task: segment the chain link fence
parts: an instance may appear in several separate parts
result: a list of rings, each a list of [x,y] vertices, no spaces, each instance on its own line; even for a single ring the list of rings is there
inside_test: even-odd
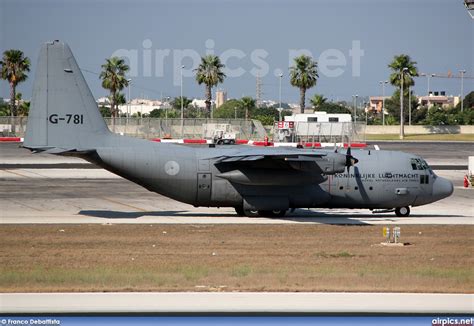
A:
[[[263,140],[266,135],[266,131],[260,121],[256,120],[234,119],[174,119],[118,117],[114,119],[110,118],[105,118],[106,123],[111,131],[124,135],[140,138],[150,139],[155,138],[180,138],[199,139],[204,138],[204,134],[206,127],[213,124],[220,125],[230,124],[236,133],[238,139],[259,140]],[[0,117],[0,136],[9,136],[24,137],[28,117]]]
[[[365,142],[365,123],[343,122],[295,122],[291,124],[280,124],[280,129],[277,121],[273,127],[273,142],[289,142],[293,143],[298,142],[318,142],[322,143],[357,142]]]

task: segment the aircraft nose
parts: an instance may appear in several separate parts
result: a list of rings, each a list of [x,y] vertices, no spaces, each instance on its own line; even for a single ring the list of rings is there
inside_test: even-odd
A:
[[[436,200],[439,200],[450,196],[453,192],[453,186],[452,182],[446,179],[441,177],[437,177],[434,183],[433,188],[433,198],[434,196]]]

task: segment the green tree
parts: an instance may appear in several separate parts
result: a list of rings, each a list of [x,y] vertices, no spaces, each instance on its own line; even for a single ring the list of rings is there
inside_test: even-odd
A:
[[[237,117],[242,119],[245,113],[244,109],[242,105],[242,102],[236,99],[232,99],[227,101],[214,111],[214,118],[220,118],[231,119],[235,118],[235,114],[237,113]]]
[[[434,105],[429,108],[423,123],[429,125],[470,125],[474,123],[474,110],[467,110],[465,109],[462,113],[459,106],[453,107],[444,108],[440,106]]]
[[[195,105],[188,105],[186,112],[186,117],[189,118],[205,118],[205,112],[199,107]]]
[[[17,111],[17,115],[20,116],[28,116],[29,113],[30,103],[29,101],[26,101],[22,99],[22,93],[17,93],[16,96],[16,101],[18,104]]]
[[[419,106],[414,110],[412,110],[412,124],[423,124],[428,112],[428,107],[426,106]]]
[[[118,106],[123,105],[127,103],[125,95],[123,93],[117,92],[115,95],[114,101],[109,95],[109,97],[110,103],[114,102],[116,107],[116,111],[117,115],[120,114],[119,109],[118,111]]]
[[[400,123],[400,91],[396,90],[392,96],[392,97],[385,100],[385,109],[387,113],[391,116],[396,123]],[[412,118],[412,124],[414,123],[413,118],[416,113],[418,105],[418,100],[411,90],[412,95],[411,96]],[[404,120],[408,122],[409,112],[409,105],[408,96],[404,96]],[[416,120],[419,121],[421,120]]]
[[[102,71],[100,74],[99,78],[102,79],[102,87],[110,91],[110,95],[109,97],[111,101],[110,109],[112,118],[115,118],[118,110],[117,105],[117,94],[127,86],[128,86],[128,81],[124,74],[129,70],[129,67],[124,60],[118,57],[112,57],[106,59],[106,63],[102,65]]]
[[[11,111],[9,105],[0,98],[0,116],[9,116]]]
[[[321,105],[327,102],[327,98],[320,94],[314,94],[312,98],[310,100],[312,107],[313,105],[314,111],[321,111],[320,108]]]
[[[333,114],[351,114],[351,110],[348,108],[342,105],[335,103],[327,102],[320,104],[319,110],[325,112]]]
[[[10,88],[10,114],[12,117],[17,116],[16,95],[16,88],[19,83],[25,81],[28,76],[27,74],[30,70],[30,62],[29,58],[25,57],[22,51],[14,49],[10,49],[3,52],[2,60],[0,60],[1,71],[1,78],[9,82]],[[15,133],[15,124],[12,124],[12,132]]]
[[[467,94],[463,100],[463,103],[464,109],[470,109],[474,108],[474,91],[471,91],[471,92]],[[461,104],[461,102],[459,102],[456,106],[456,108],[460,108]]]
[[[203,84],[205,85],[205,89],[206,107],[207,115],[210,115],[211,110],[212,92],[212,88],[223,82],[226,76],[222,70],[225,66],[221,62],[218,56],[212,55],[208,55],[201,58],[201,62],[197,69],[195,69],[196,75],[196,80],[199,85]]]
[[[396,55],[388,66],[392,71],[389,80],[392,85],[400,89],[401,87],[401,76],[403,75],[404,96],[408,94],[408,87],[414,86],[415,84],[413,77],[418,76],[418,70],[416,66],[417,62],[411,60],[409,55],[402,54],[400,55]]]
[[[247,96],[240,98],[241,105],[245,111],[245,118],[246,120],[250,118],[249,112],[250,113],[256,106],[256,100],[251,97]]]
[[[398,88],[398,95],[402,97],[402,99],[398,101],[399,105],[402,104],[399,102],[403,101],[404,107],[407,108],[405,105],[405,98],[409,92],[409,88],[415,84],[412,77],[418,76],[418,71],[416,66],[416,62],[411,60],[410,56],[405,54],[395,55],[392,61],[388,66],[392,72],[389,78],[390,83],[394,86]],[[404,110],[403,122],[406,121],[407,114],[406,114],[408,110]],[[401,91],[402,85],[404,89],[401,95]],[[398,119],[401,124],[400,118],[398,118]],[[399,112],[401,109],[399,107]]]
[[[299,88],[300,92],[300,107],[301,113],[304,113],[305,105],[305,100],[306,90],[315,86],[319,76],[317,70],[317,62],[310,57],[305,55],[301,55],[301,56],[294,58],[294,65],[290,69],[290,82],[292,86]]]
[[[109,108],[105,106],[100,106],[99,108],[100,114],[101,112],[102,117],[111,117],[111,112],[110,108]]]
[[[154,110],[150,111],[149,117],[154,118],[176,118],[180,117],[180,110],[172,109],[152,109]]]
[[[171,104],[172,108],[180,112],[181,108],[181,97],[175,97],[170,104]],[[183,99],[183,108],[184,110],[188,108],[188,107],[192,102],[192,100],[184,96],[183,95],[182,101]]]

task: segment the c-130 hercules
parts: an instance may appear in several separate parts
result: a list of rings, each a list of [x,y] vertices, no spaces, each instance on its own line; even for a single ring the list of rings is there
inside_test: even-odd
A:
[[[352,157],[350,149],[337,151],[292,148],[254,147],[243,145],[222,146],[182,145],[163,143],[117,135],[109,131],[68,45],[55,41],[43,45],[40,52],[34,85],[32,101],[24,143],[24,147],[33,151],[80,157],[155,192],[176,200],[196,206],[217,207],[234,207],[238,215],[275,217],[282,216],[290,209],[301,208],[358,208],[395,210],[397,216],[409,216],[411,206],[418,206],[434,202],[452,195],[453,187],[451,182],[435,175],[423,159],[418,156],[401,152],[356,150]]]

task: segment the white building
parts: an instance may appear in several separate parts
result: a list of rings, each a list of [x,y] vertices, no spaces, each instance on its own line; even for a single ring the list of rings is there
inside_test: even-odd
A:
[[[191,103],[191,105],[195,106],[196,107],[201,109],[206,108],[206,100],[202,99],[193,99]],[[215,102],[212,99],[211,102],[211,106],[213,106]]]
[[[162,102],[158,100],[154,100],[142,99],[136,98],[138,99],[132,99],[130,103],[127,103],[123,105],[119,105],[118,108],[121,114],[127,114],[131,116],[135,114],[141,114],[139,115],[148,114],[153,110],[156,109],[167,109],[171,107],[168,102]],[[96,100],[98,106],[110,107],[110,101],[108,97],[102,97]]]
[[[142,115],[147,114],[156,109],[160,110],[161,109],[166,109],[170,108],[170,104],[167,102],[163,102],[158,100],[154,100],[142,99],[136,98],[138,99],[132,99],[131,102],[123,105],[119,105],[119,111],[123,114],[134,115],[138,114]]]

